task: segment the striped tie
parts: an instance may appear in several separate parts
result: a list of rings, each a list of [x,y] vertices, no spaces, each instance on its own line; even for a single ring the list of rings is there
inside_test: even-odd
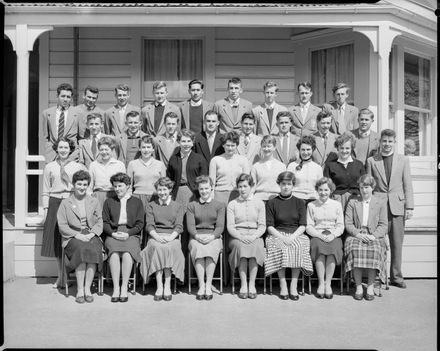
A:
[[[61,111],[61,113],[59,117],[58,130],[58,139],[64,136],[64,129],[65,119],[64,108],[62,108]]]

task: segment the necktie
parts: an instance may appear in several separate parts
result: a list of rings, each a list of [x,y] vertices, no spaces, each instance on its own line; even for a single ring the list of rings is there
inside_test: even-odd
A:
[[[339,106],[337,111],[338,117],[337,116],[339,128],[338,132],[342,134],[346,130],[345,125],[344,116],[344,112],[342,108],[342,106]]]
[[[212,135],[210,136],[208,136],[208,144],[210,153],[212,153],[214,138]]]
[[[328,135],[326,135],[323,137],[324,141],[324,149],[326,150],[327,149],[327,145]]]
[[[246,147],[248,145],[250,140],[249,136],[245,136],[244,139],[244,143]]]
[[[288,160],[288,135],[284,135],[286,136],[283,136],[283,140],[282,153],[286,161]]]
[[[301,114],[303,123],[304,123],[307,115],[307,110],[305,106],[302,106],[301,109]]]
[[[59,117],[58,130],[58,139],[64,136],[64,131],[65,117],[64,108],[62,108],[61,111],[61,113]]]
[[[96,160],[97,149],[97,145],[96,136],[93,136],[92,140],[92,144],[91,148],[94,160],[95,158]]]

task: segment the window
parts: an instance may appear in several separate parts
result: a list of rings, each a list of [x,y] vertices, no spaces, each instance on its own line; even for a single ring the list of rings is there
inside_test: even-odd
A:
[[[430,60],[408,53],[404,53],[404,129],[405,145],[409,144],[410,148],[405,148],[405,154],[418,156],[427,154],[427,136],[431,131],[427,128],[432,115],[431,106],[431,90],[430,67]]]
[[[155,81],[165,81],[168,89],[168,100],[175,102],[185,100],[188,96],[188,83],[195,78],[203,79],[203,43],[201,39],[146,39],[144,42],[144,75],[143,98],[144,102],[153,100],[152,95],[152,86]]]
[[[353,44],[341,46],[313,51],[311,57],[311,72],[313,92],[312,101],[315,104],[322,104],[333,100],[332,88],[339,82],[343,82],[349,85],[350,91],[348,101],[351,104],[354,100],[354,63]]]

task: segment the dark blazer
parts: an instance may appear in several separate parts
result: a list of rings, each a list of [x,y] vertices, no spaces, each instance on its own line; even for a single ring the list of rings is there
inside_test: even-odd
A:
[[[145,213],[142,201],[138,198],[132,196],[127,201],[126,207],[127,215],[127,228],[129,228],[128,232],[129,236],[136,235],[140,235],[143,229],[145,221]],[[121,207],[120,201],[118,197],[113,197],[105,200],[103,207],[103,211],[102,215],[103,219],[103,233],[109,236],[118,229],[118,224]]]
[[[204,175],[208,175],[208,165],[205,160],[202,156],[192,151],[188,158],[187,164],[186,171],[188,186],[194,194],[197,189],[195,181],[197,176]],[[167,176],[175,182],[174,186],[172,190],[172,196],[173,200],[175,200],[180,184],[181,177],[182,173],[182,163],[180,151],[180,146],[171,157],[167,169]]]
[[[224,149],[222,145],[221,138],[223,134],[217,131],[216,136],[215,135],[212,151],[210,154],[207,138],[205,131],[201,131],[203,132],[196,134],[194,144],[194,151],[204,157],[208,165],[213,157],[220,155],[224,153]]]

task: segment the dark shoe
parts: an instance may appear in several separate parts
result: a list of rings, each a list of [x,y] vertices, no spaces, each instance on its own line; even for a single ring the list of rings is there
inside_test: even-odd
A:
[[[85,300],[84,296],[80,296],[76,297],[75,301],[80,304],[84,303],[85,301]]]
[[[85,301],[88,303],[92,303],[94,300],[93,296],[90,295],[86,295],[85,297]]]
[[[119,301],[123,303],[128,301],[128,296],[126,297],[121,297],[120,296]]]
[[[154,295],[154,301],[160,301],[164,298],[163,297],[162,295]]]
[[[371,295],[367,293],[365,297],[365,300],[370,301],[374,300],[374,295]]]
[[[354,295],[354,299],[359,301],[363,299],[363,294],[359,294],[355,293]]]
[[[111,297],[111,302],[115,303],[118,302],[119,302],[119,297]]]
[[[403,281],[401,282],[391,282],[390,285],[395,286],[399,288],[406,289],[407,287],[405,282]]]
[[[164,295],[163,298],[164,301],[171,301],[172,299],[172,295]]]
[[[300,300],[299,299],[299,295],[294,295],[290,294],[290,299],[294,301]]]
[[[248,293],[248,298],[251,299],[256,299],[257,295],[257,293]]]
[[[204,295],[205,300],[209,300],[208,301],[213,299],[213,294],[209,294],[211,295]]]
[[[288,300],[289,299],[289,295],[281,295],[280,293],[280,299],[284,300]]]
[[[247,293],[239,293],[238,296],[240,299],[247,299],[248,295]]]
[[[316,297],[319,299],[324,299],[324,294],[316,293]]]
[[[205,299],[205,295],[201,294],[197,294],[196,296],[196,300],[201,300]]]
[[[327,299],[332,299],[333,297],[333,293],[329,294],[325,294],[324,297]]]

